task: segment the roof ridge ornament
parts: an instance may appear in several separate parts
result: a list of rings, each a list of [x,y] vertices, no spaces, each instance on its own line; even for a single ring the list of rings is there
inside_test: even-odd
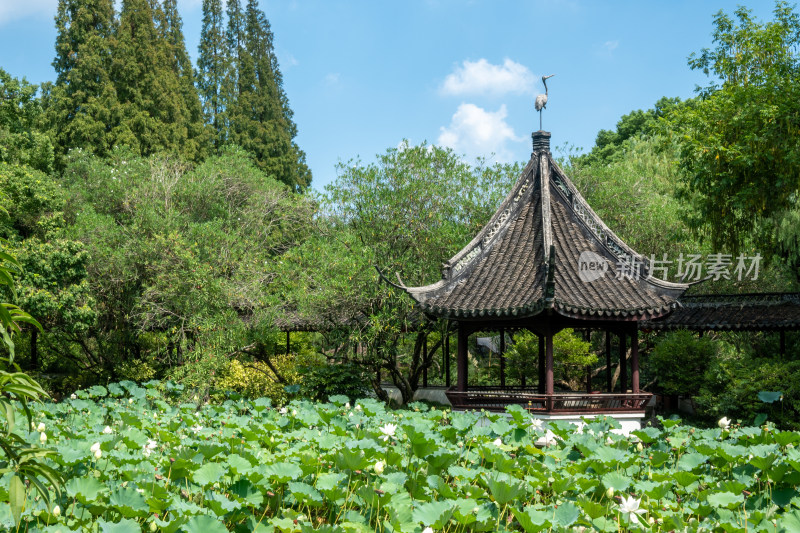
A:
[[[541,94],[537,95],[535,99],[534,106],[537,112],[539,112],[540,124],[540,130],[542,130],[542,110],[546,108],[546,104],[548,100],[548,91],[546,83],[547,79],[552,77],[556,74],[550,74],[552,75],[542,76],[542,81],[544,85],[545,89],[545,94]]]

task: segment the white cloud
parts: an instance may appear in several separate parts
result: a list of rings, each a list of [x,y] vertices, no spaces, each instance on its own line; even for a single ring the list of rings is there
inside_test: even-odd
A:
[[[324,78],[324,82],[329,86],[334,86],[339,84],[340,78],[340,74],[338,73],[328,73]]]
[[[620,44],[618,40],[610,40],[598,45],[594,45],[594,51],[597,56],[605,59],[609,59],[613,57],[614,51],[618,48]]]
[[[451,73],[446,78],[440,90],[442,94],[449,95],[482,94],[492,94],[496,95],[510,93],[524,94],[533,93],[536,79],[529,69],[523,65],[506,58],[502,65],[494,65],[483,59],[473,62],[466,60]]]
[[[0,0],[0,25],[16,20],[33,16],[45,19],[52,20],[57,11],[58,0],[28,0],[24,1],[16,0]]]
[[[508,141],[517,142],[524,140],[516,136],[512,128],[505,120],[507,116],[507,110],[505,105],[501,106],[498,111],[491,112],[470,103],[462,103],[454,114],[448,127],[442,127],[438,141],[439,145],[449,147],[460,153],[465,153],[468,157],[487,156],[494,153],[498,161],[508,161],[513,157],[507,146]]]

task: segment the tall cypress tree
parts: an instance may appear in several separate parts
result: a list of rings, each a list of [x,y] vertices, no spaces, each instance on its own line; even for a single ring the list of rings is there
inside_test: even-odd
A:
[[[115,26],[113,0],[59,0],[56,18],[56,56],[53,63],[57,76],[56,83],[48,98],[47,119],[53,139],[58,165],[63,164],[63,157],[71,148],[81,148],[104,156],[114,146],[114,138],[110,131],[120,120],[120,108],[111,74],[112,51],[115,38]]]
[[[211,125],[214,137],[214,146],[219,147],[226,141],[226,133],[225,104],[223,96],[223,82],[226,74],[228,57],[225,36],[223,14],[221,0],[202,0],[203,15],[199,49],[197,82],[206,122]]]
[[[302,190],[310,184],[311,174],[305,163],[305,155],[294,142],[296,131],[287,97],[283,89],[282,78],[274,51],[273,36],[269,22],[263,12],[259,9],[257,0],[248,0],[246,11],[245,53],[240,57],[238,77],[239,95],[236,104],[231,107],[230,126],[230,140],[254,154],[258,166],[266,172],[297,190]]]
[[[173,71],[180,79],[180,90],[186,112],[187,143],[183,151],[188,158],[195,160],[202,159],[207,153],[210,134],[204,123],[202,107],[195,84],[195,78],[193,68],[185,46],[185,40],[182,31],[182,21],[177,9],[177,0],[163,0],[163,22],[160,26],[163,38],[170,49],[170,64]]]
[[[248,62],[248,52],[246,46],[246,26],[245,17],[239,0],[228,0],[226,9],[228,22],[226,31],[227,61],[227,71],[222,84],[222,96],[226,110],[226,123],[224,127],[226,131],[226,137],[230,129],[233,116],[239,113],[238,107],[240,90],[239,78],[243,63]]]
[[[114,132],[118,143],[129,145],[144,155],[164,150],[178,151],[186,137],[185,130],[186,120],[177,76],[168,65],[169,53],[155,26],[153,10],[149,0],[123,0],[113,57],[112,70],[117,93],[123,108],[123,118]]]

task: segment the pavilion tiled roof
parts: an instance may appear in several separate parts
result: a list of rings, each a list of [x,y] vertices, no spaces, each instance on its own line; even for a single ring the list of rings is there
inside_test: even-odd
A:
[[[531,159],[513,188],[489,222],[468,245],[444,264],[442,280],[422,288],[401,286],[429,315],[453,319],[479,319],[484,318],[511,319],[531,317],[552,310],[564,316],[581,319],[616,320],[635,320],[652,319],[666,315],[678,306],[677,299],[688,286],[652,278],[648,259],[634,252],[601,221],[553,159],[549,149],[549,133],[540,131],[533,134],[534,148]]]
[[[661,330],[688,329],[698,331],[710,330],[725,331],[761,331],[800,330],[800,293],[756,293],[750,294],[698,295],[680,297],[681,308],[666,317],[641,323],[641,327],[648,329]]]

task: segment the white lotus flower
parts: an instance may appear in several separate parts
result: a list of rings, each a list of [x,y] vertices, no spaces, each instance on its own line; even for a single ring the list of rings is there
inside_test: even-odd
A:
[[[129,398],[128,401],[129,404],[132,404],[134,400],[132,399],[134,398]]]
[[[292,410],[292,416],[295,417],[297,416],[297,410]]]
[[[434,530],[429,526],[425,528],[422,533],[434,533]]]
[[[192,433],[196,434],[204,428],[198,424],[194,426],[193,425],[190,429],[194,432]]]
[[[349,410],[351,408],[351,404],[348,402],[347,401],[344,407],[345,410]]]
[[[90,448],[91,452],[93,452],[93,453],[99,450],[101,445],[100,444],[99,442],[95,442]]]
[[[362,411],[362,407],[360,405],[356,405],[355,408],[356,411]]]
[[[53,509],[52,510],[52,514],[57,517],[58,516],[61,514],[61,510],[59,505],[55,505]]]
[[[37,431],[42,432],[44,432],[46,428],[45,424],[42,422],[40,422],[37,427]]]
[[[73,394],[70,395],[70,399],[72,400],[76,400],[77,399],[77,395],[73,393]]]
[[[394,436],[397,426],[394,424],[388,423],[379,429],[384,435],[383,441],[388,441],[389,438]]]
[[[42,444],[44,444],[47,440],[47,435],[43,432],[40,433],[40,437],[39,439]]]
[[[96,459],[100,459],[102,456],[102,450],[98,448],[98,449],[94,451],[94,456]]]
[[[627,514],[631,522],[638,523],[638,515],[646,512],[646,510],[638,508],[642,499],[636,499],[632,496],[626,497],[622,497],[619,507],[619,511],[623,514]]]
[[[379,475],[383,473],[385,468],[385,462],[381,461],[377,461],[379,462],[376,462],[373,468],[375,473]]]
[[[502,446],[503,444],[502,440],[499,438],[498,438],[493,441],[493,444],[498,447]]]
[[[541,419],[531,419],[531,426],[530,424],[531,429],[535,430],[539,430],[543,427],[543,423]]]
[[[288,413],[288,409],[285,407],[284,407],[280,409],[279,412],[280,415],[286,415]]]
[[[727,417],[723,417],[718,421],[718,425],[722,430],[726,430],[730,428],[731,422]]]
[[[105,434],[109,434],[113,433],[113,429],[109,426],[107,426],[103,429],[102,433]]]

